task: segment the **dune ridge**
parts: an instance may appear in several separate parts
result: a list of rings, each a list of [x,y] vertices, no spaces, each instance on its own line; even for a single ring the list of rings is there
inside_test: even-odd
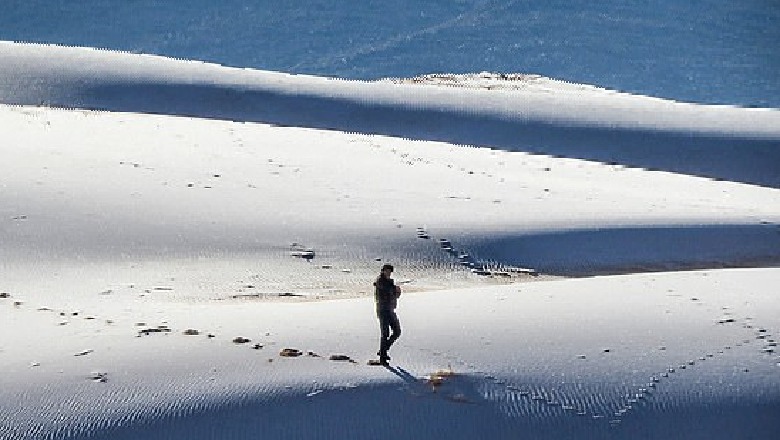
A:
[[[455,91],[448,87],[427,87],[383,81],[375,82],[351,81],[224,67],[214,64],[92,49],[1,42],[0,47],[4,62],[0,69],[0,102],[8,104],[41,105],[189,116],[399,136],[414,139],[489,146],[503,149],[592,160],[648,169],[656,169],[774,187],[779,187],[780,113],[777,109],[748,109],[725,106],[686,104],[540,78],[524,79],[528,87],[511,91],[468,87]]]

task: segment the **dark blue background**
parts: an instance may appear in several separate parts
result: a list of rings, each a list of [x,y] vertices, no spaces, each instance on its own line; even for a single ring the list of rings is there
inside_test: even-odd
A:
[[[486,71],[532,73],[631,92],[695,102],[724,103],[746,106],[780,107],[780,0],[569,0],[425,0],[357,0],[353,1],[323,0],[181,0],[0,0],[0,39],[100,47],[218,62],[226,65],[351,78],[370,79],[447,72],[457,73]]]

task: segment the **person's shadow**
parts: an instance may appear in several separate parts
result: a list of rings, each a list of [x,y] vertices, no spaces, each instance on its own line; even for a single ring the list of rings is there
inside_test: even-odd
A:
[[[411,385],[414,384],[418,384],[418,380],[414,376],[404,369],[399,366],[395,366],[385,365],[385,368],[400,378],[406,383]]]

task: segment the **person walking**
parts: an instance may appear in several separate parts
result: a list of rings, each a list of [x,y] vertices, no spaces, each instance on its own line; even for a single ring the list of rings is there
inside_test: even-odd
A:
[[[401,333],[400,323],[395,311],[397,305],[397,301],[401,294],[401,290],[390,277],[394,269],[391,264],[384,264],[381,269],[380,274],[374,283],[375,291],[376,311],[380,326],[380,347],[378,352],[379,358],[379,362],[386,365],[390,358],[387,354],[390,348],[399,337]]]

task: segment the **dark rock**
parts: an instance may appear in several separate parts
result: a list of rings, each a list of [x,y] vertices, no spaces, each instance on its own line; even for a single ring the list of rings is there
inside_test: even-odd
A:
[[[164,326],[160,326],[156,328],[149,328],[140,330],[138,333],[139,336],[149,335],[153,333],[168,333],[172,330]]]
[[[285,357],[297,357],[302,355],[303,354],[300,350],[291,348],[285,348],[280,351],[280,356]]]
[[[103,383],[107,382],[108,378],[108,374],[104,372],[93,372],[89,377],[89,379],[95,382],[102,383]]]
[[[250,342],[251,341],[250,339],[239,336],[235,338],[234,338],[232,342],[237,344],[241,344]]]
[[[301,296],[303,295],[293,293],[291,292],[282,292],[277,295],[280,297],[296,297]]]

